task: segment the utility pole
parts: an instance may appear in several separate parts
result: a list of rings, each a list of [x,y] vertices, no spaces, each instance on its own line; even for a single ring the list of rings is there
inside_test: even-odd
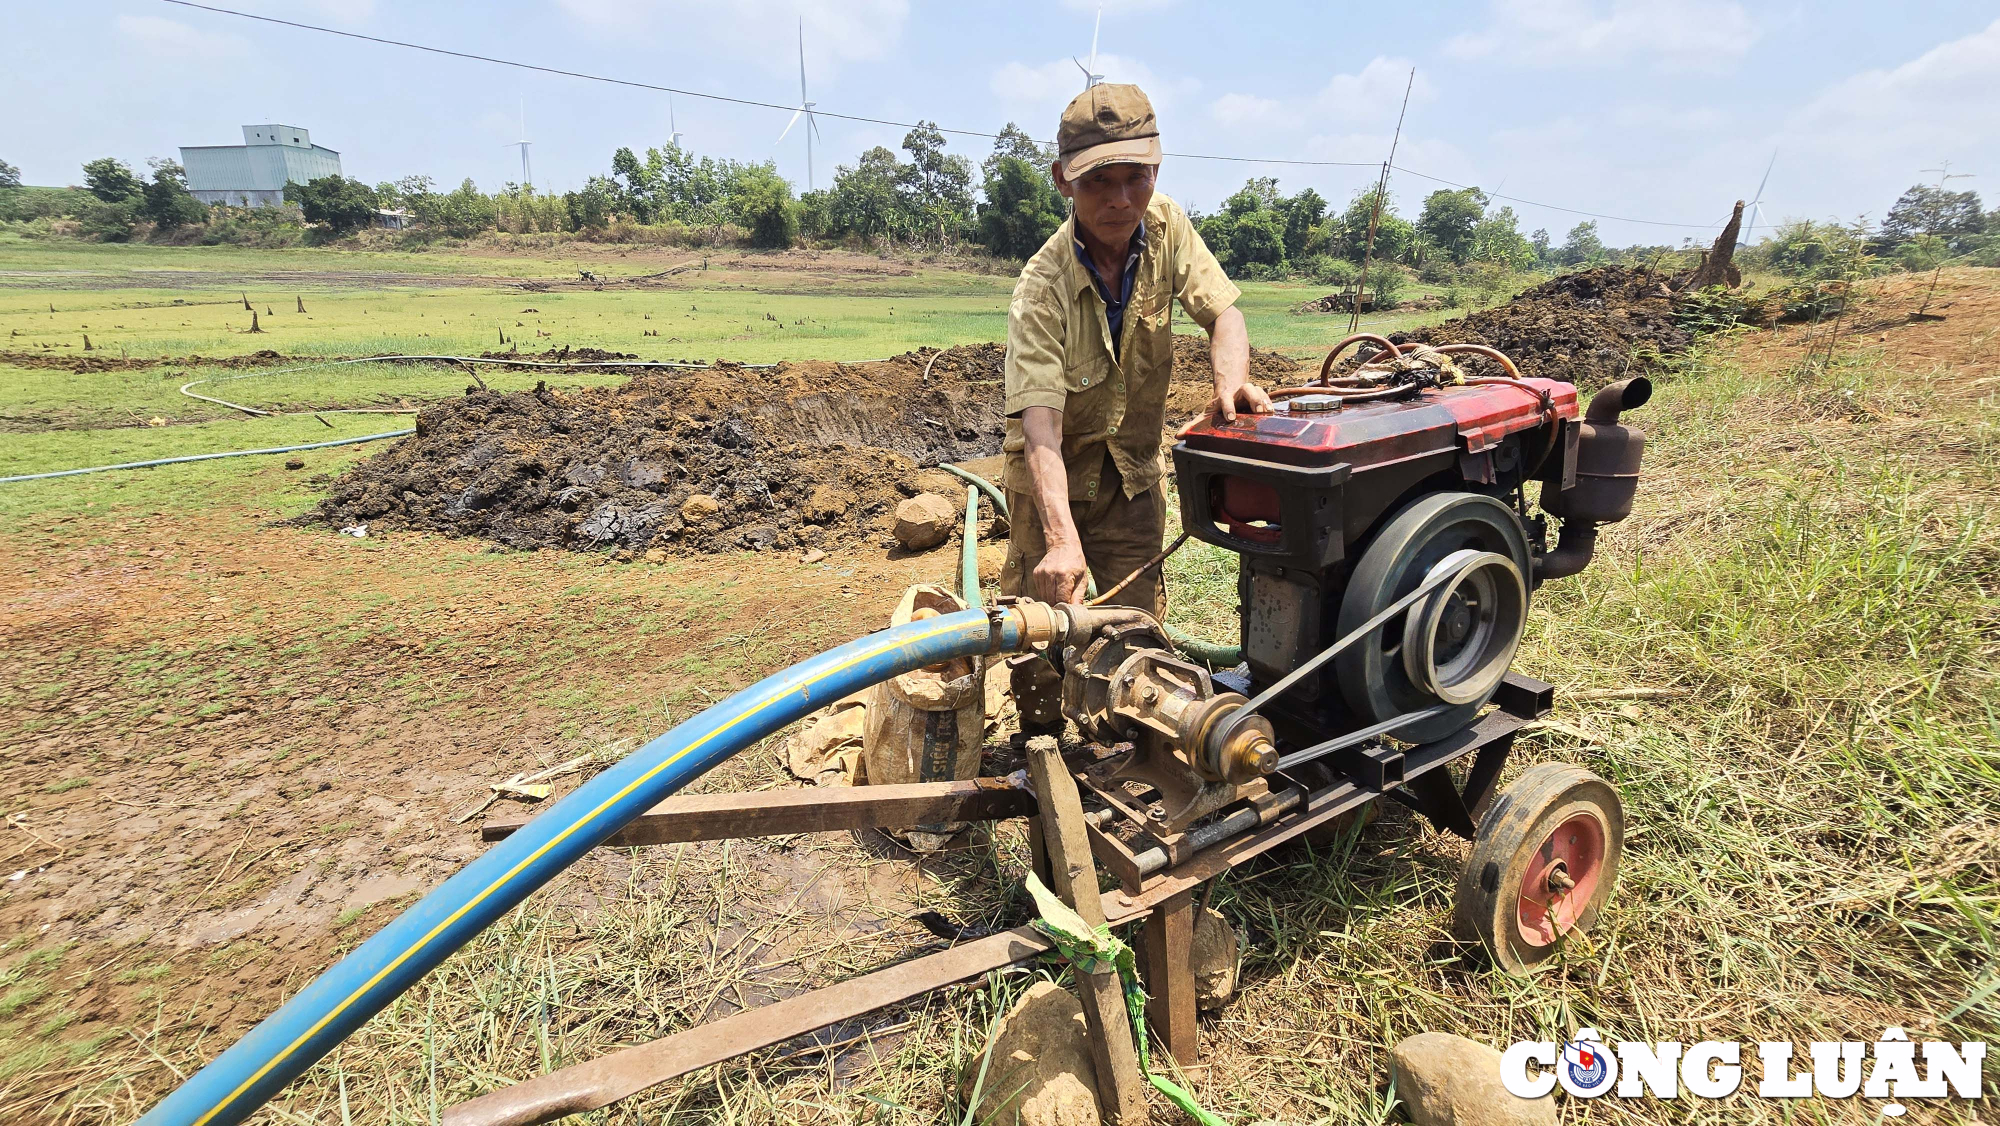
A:
[[[1348,331],[1350,335],[1358,329],[1362,298],[1366,293],[1367,277],[1380,216],[1386,200],[1386,186],[1399,142],[1414,78],[1414,66],[1406,83],[1406,90],[1392,142],[1389,158],[1382,164],[1364,248],[1364,257],[1358,277],[1356,291],[1353,298]]]

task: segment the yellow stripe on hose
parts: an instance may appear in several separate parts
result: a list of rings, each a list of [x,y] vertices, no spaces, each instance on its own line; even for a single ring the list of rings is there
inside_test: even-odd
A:
[[[791,689],[765,699],[624,787],[551,839],[426,933],[422,938],[377,973],[221,1100],[218,1104],[196,1120],[195,1126],[205,1126],[220,1112],[405,961],[536,860],[646,782],[688,754],[799,689]],[[802,688],[809,693],[812,686],[829,677],[890,650],[948,634],[961,627],[945,627],[863,653],[823,673]]]

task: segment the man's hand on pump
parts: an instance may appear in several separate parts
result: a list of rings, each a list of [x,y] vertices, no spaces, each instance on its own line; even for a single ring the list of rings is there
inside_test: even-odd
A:
[[[1035,587],[1043,600],[1052,604],[1081,604],[1086,600],[1087,582],[1087,566],[1084,554],[1076,541],[1062,543],[1050,542],[1047,553],[1034,569],[1033,576]]]

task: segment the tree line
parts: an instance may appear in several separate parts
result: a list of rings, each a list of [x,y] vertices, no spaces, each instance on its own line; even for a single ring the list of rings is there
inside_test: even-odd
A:
[[[82,189],[23,189],[0,196],[0,221],[69,220],[79,235],[111,241],[150,236],[172,241],[270,241],[288,228],[301,238],[338,239],[379,224],[382,212],[395,212],[417,237],[467,238],[488,231],[571,234],[587,238],[639,236],[656,241],[780,248],[806,241],[870,248],[905,247],[926,252],[949,252],[972,246],[1006,258],[1027,257],[1058,227],[1067,209],[1047,170],[1053,156],[1010,122],[980,165],[949,151],[936,124],[923,121],[905,136],[900,152],[878,146],[836,169],[831,187],[798,195],[771,162],[741,162],[697,154],[677,144],[613,152],[607,172],[589,177],[581,189],[557,194],[511,183],[485,193],[470,179],[446,190],[424,175],[372,185],[339,175],[286,185],[285,198],[296,210],[206,205],[189,194],[184,169],[172,160],[152,160],[150,181],[108,156],[85,164]],[[0,162],[0,190],[11,186]]]
[[[516,183],[485,193],[470,178],[446,190],[424,175],[373,185],[337,175],[285,187],[297,211],[204,205],[188,192],[184,170],[174,160],[152,159],[144,176],[110,156],[85,163],[81,190],[21,187],[17,169],[0,160],[0,221],[68,220],[82,236],[114,241],[145,235],[171,241],[279,242],[301,238],[338,239],[377,224],[380,211],[399,212],[416,238],[466,238],[490,231],[779,248],[805,243],[948,253],[972,247],[1011,260],[1030,256],[1060,224],[1068,208],[1048,173],[1054,153],[1009,122],[979,165],[952,151],[935,123],[920,122],[895,150],[879,146],[836,168],[831,186],[799,195],[770,162],[742,162],[699,155],[677,144],[614,151],[607,169],[574,191],[546,194]],[[1476,187],[1430,191],[1412,218],[1368,187],[1337,208],[1311,187],[1286,196],[1275,177],[1252,178],[1211,213],[1189,210],[1204,238],[1231,274],[1247,278],[1302,278],[1330,286],[1351,284],[1366,256],[1372,263],[1368,287],[1387,305],[1411,278],[1439,284],[1483,284],[1481,279],[1656,258],[1686,246],[1606,246],[1593,219],[1577,223],[1558,242],[1545,228],[1523,233],[1515,211]],[[1798,278],[1852,270],[1860,257],[1874,268],[1927,269],[1945,261],[2000,266],[2000,210],[1987,212],[1976,192],[1918,184],[1901,194],[1879,225],[1789,221],[1743,252],[1748,261]]]

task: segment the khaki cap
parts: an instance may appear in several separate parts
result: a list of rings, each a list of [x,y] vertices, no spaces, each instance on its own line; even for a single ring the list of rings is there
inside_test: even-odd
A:
[[[1072,100],[1062,114],[1057,140],[1065,179],[1073,180],[1101,165],[1112,163],[1160,164],[1162,153],[1154,110],[1147,96],[1137,85],[1100,83],[1091,87]]]

